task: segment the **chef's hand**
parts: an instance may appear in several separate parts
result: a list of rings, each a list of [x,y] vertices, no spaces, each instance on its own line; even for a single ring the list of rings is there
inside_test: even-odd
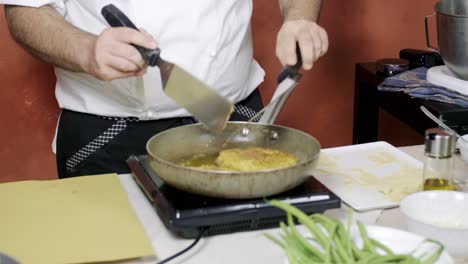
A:
[[[329,43],[327,34],[325,30],[314,22],[307,20],[291,20],[284,22],[277,36],[276,50],[276,54],[283,66],[286,65],[295,65],[297,61],[296,52],[296,42],[298,42],[301,51],[304,69],[309,70],[312,68],[313,64],[316,60],[327,52]]]
[[[140,31],[125,27],[111,27],[104,30],[100,35],[95,38],[94,43],[91,44],[90,52],[86,61],[85,71],[98,79],[108,81],[116,79],[136,76],[140,76],[146,73],[147,69],[147,65],[138,51],[132,44],[144,47],[150,49],[156,49],[157,43],[150,34],[143,30]]]

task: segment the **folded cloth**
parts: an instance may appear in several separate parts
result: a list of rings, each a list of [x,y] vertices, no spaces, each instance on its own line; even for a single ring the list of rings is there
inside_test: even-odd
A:
[[[380,91],[384,91],[397,92],[401,91],[406,93],[412,97],[425,99],[428,100],[438,101],[446,103],[459,105],[464,107],[468,107],[468,96],[448,88],[432,84],[426,80],[427,67],[420,67],[387,78],[376,88]]]

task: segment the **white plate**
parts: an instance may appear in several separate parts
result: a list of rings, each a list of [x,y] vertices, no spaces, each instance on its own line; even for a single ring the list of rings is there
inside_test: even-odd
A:
[[[457,77],[446,65],[441,65],[443,66],[439,66],[431,67],[427,72],[426,79],[431,83],[437,85],[442,86],[448,89],[453,90],[460,93],[464,95],[468,95],[468,81],[462,79]]]
[[[395,254],[408,254],[412,251],[420,246],[420,250],[417,251],[414,256],[421,256],[419,254],[426,252],[432,252],[438,247],[434,247],[434,244],[428,243],[424,243],[421,247],[421,243],[425,238],[421,236],[411,233],[397,229],[379,226],[365,226],[369,237],[377,240],[392,250]],[[435,264],[453,264],[454,262],[451,256],[444,250],[441,255],[439,259]],[[361,247],[362,241],[360,238],[359,231],[354,227],[352,231],[351,235],[358,246]],[[288,263],[287,257],[284,263]]]
[[[416,234],[397,229],[390,228],[378,226],[366,226],[369,237],[373,238],[377,240],[388,247],[393,251],[398,254],[409,254],[413,250],[418,247],[425,238]],[[435,264],[452,264],[453,260],[449,254],[444,250],[439,259]],[[421,248],[422,251],[417,251],[420,253],[429,250],[434,246],[430,243],[425,243]],[[360,241],[360,235],[358,239]]]
[[[324,185],[342,199],[342,201],[357,211],[364,211],[397,207],[399,203],[405,196],[417,191],[418,187],[422,186],[422,163],[414,158],[385,142],[376,142],[364,144],[326,149],[322,151],[318,166],[311,173]],[[371,178],[376,184],[376,186],[362,180]],[[395,181],[394,188],[390,183]]]

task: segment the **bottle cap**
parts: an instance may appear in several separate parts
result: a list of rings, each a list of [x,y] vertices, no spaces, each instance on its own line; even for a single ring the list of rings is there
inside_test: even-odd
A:
[[[453,155],[455,147],[455,141],[456,137],[454,133],[445,130],[441,128],[432,128],[425,131],[425,154],[428,156],[438,158],[445,158],[450,157]]]

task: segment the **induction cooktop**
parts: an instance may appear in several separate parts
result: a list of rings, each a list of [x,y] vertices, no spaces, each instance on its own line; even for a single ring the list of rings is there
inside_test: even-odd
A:
[[[313,177],[309,177],[303,184],[291,190],[274,196],[240,200],[232,199],[211,198],[182,191],[168,185],[159,177],[150,166],[146,155],[128,157],[127,163],[132,171],[132,175],[149,200],[166,227],[178,236],[186,238],[196,238],[203,229],[204,236],[278,227],[280,222],[286,219],[285,213],[281,210],[270,205],[267,201],[273,199],[286,201],[309,214],[316,213],[321,213],[328,209],[339,208],[341,204],[341,200]]]

